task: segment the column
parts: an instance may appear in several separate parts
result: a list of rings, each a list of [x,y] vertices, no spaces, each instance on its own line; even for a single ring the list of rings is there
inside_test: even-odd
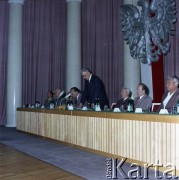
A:
[[[81,88],[81,75],[80,71],[81,67],[81,0],[69,0],[65,1],[67,2],[67,52],[66,71],[66,91],[70,90],[71,87],[75,86],[79,88]]]
[[[141,66],[140,65],[141,71],[141,82],[147,85],[149,89],[150,93],[149,95],[153,100],[153,88],[152,73],[152,67],[147,64],[140,63],[142,64],[140,64]]]
[[[136,88],[137,86],[140,82],[140,64],[139,60],[133,59],[130,54],[129,47],[129,45],[126,45],[126,42],[124,42],[124,86],[130,88],[133,94],[133,98],[137,97],[136,96]],[[133,4],[135,7],[137,4],[137,0],[124,0],[124,4]]]
[[[22,105],[22,24],[23,6],[24,0],[9,0],[9,21],[8,42],[8,49],[7,70],[7,122],[6,126],[9,127],[16,127],[16,108]]]

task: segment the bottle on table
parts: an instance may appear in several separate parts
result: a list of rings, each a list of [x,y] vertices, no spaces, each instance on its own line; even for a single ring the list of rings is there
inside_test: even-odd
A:
[[[50,109],[54,109],[55,106],[53,102],[51,102],[49,108]]]
[[[132,99],[129,99],[127,109],[128,112],[133,112],[133,103]]]
[[[148,113],[150,113],[151,109],[150,111],[150,106],[148,105],[147,104],[145,112]]]
[[[95,101],[95,111],[101,111],[100,105],[100,101],[99,98],[96,98]]]

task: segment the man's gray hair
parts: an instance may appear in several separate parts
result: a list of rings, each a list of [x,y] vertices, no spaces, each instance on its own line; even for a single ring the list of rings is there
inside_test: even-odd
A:
[[[169,76],[168,75],[167,80],[173,80],[176,86],[179,86],[179,78],[176,76]]]
[[[124,87],[120,90],[123,90],[127,92],[129,97],[131,97],[132,93],[130,89],[125,87]]]
[[[92,71],[88,68],[82,68],[81,70],[81,74],[83,72],[88,72],[92,73]]]

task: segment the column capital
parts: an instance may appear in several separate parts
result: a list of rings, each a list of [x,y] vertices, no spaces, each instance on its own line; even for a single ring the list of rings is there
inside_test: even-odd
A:
[[[23,5],[25,0],[9,0],[8,3],[18,3]]]
[[[81,4],[82,0],[66,0],[67,4],[69,2],[80,2]]]

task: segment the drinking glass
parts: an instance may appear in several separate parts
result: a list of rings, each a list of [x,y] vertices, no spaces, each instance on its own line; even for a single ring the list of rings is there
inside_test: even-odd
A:
[[[108,111],[108,105],[104,105],[104,111]]]

